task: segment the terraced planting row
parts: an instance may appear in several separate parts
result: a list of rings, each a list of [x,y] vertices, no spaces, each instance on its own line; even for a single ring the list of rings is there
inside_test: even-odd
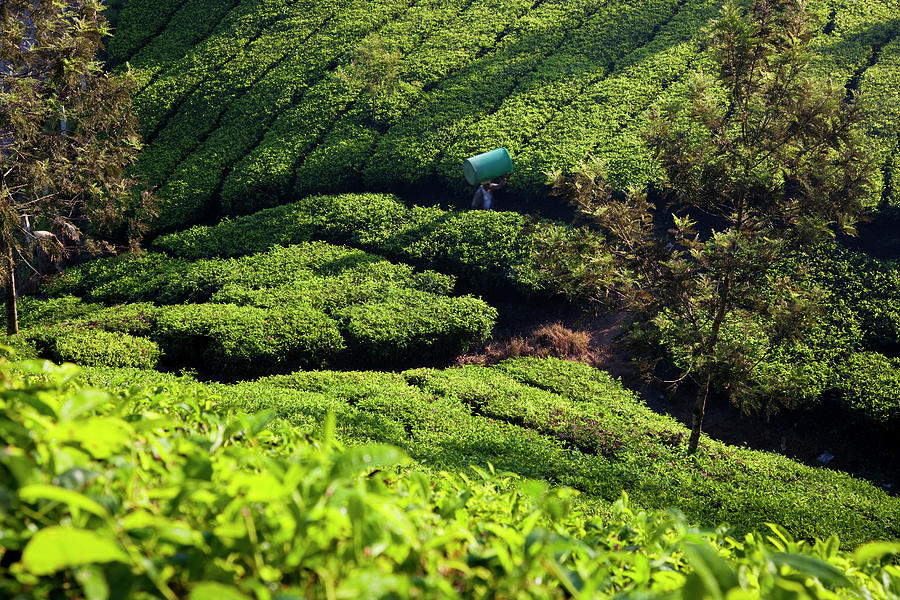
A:
[[[533,262],[532,249],[538,232],[531,229],[528,219],[514,212],[471,211],[467,212],[446,211],[436,207],[406,207],[396,196],[380,194],[347,194],[332,196],[311,196],[289,204],[223,222],[215,226],[199,226],[156,238],[153,247],[170,255],[190,259],[237,256],[263,251],[275,245],[294,244],[315,239],[359,248],[425,269],[432,269],[459,276],[463,289],[480,292],[514,289],[527,294],[553,294],[550,283]],[[570,229],[560,225],[550,225],[548,230],[557,236],[565,236]]]
[[[432,175],[439,157],[462,135],[510,95],[522,89],[529,97],[537,91],[542,77],[552,73],[558,96],[577,92],[579,76],[604,76],[613,58],[644,42],[655,26],[664,21],[679,4],[673,0],[646,2],[639,10],[616,2],[596,8],[565,2],[563,14],[552,15],[550,6],[544,5],[498,44],[494,52],[471,64],[458,74],[444,81],[403,114],[403,118],[381,139],[372,138],[375,146],[369,161],[369,147],[351,140],[349,149],[338,128],[298,166],[295,191],[301,195],[319,190],[317,182],[326,181],[343,169],[362,172],[366,188],[383,188],[397,182],[408,185],[424,185]],[[635,20],[633,31],[614,28],[611,23]],[[450,181],[460,179],[459,167],[462,157],[455,164]],[[520,124],[539,118],[519,111]],[[352,160],[329,163],[327,157],[340,157],[350,154]],[[328,145],[329,141],[342,147],[342,152],[333,152]],[[561,70],[568,82],[561,86]]]
[[[425,207],[407,208],[392,195],[352,194],[334,196],[316,196],[209,227],[200,226],[158,238],[154,247],[170,255],[188,259],[235,256],[262,251],[278,244],[289,244],[318,239],[360,248],[426,269],[434,269],[458,276],[461,291],[478,292],[515,290],[521,293],[549,296],[553,294],[552,283],[534,262],[531,250],[543,235],[562,238],[572,231],[559,225],[536,230],[518,213],[482,211],[457,212]],[[786,342],[767,358],[770,374],[782,378],[790,392],[787,405],[803,410],[825,403],[845,412],[848,418],[871,431],[888,431],[900,422],[900,382],[896,369],[900,354],[900,273],[895,266],[831,245],[811,252],[805,259],[812,266],[813,283],[824,290],[822,314],[804,339]]]
[[[158,230],[189,224],[211,211],[242,214],[312,192],[399,188],[410,190],[434,185],[464,193],[458,162],[465,156],[502,144],[512,150],[518,168],[510,186],[525,196],[541,194],[545,171],[553,167],[570,168],[592,152],[609,160],[611,178],[619,185],[642,183],[656,171],[641,145],[639,133],[651,105],[682,94],[690,72],[709,66],[702,41],[704,26],[721,8],[717,0],[650,0],[626,5],[601,1],[456,0],[452,2],[388,0],[342,4],[328,0],[245,0],[221,15],[211,13],[195,31],[189,25],[205,9],[198,0],[188,0],[174,13],[160,0],[160,17],[145,19],[153,34],[141,34],[131,20],[141,16],[137,8],[122,14],[130,42],[123,42],[117,60],[128,59],[142,86],[136,101],[150,143],[137,169],[159,190],[165,206]],[[886,197],[892,198],[891,178],[898,134],[882,127],[896,96],[893,61],[900,11],[892,1],[812,2],[821,30],[813,45],[820,70],[868,98],[879,161],[885,164]],[[400,54],[399,77],[407,85],[378,107],[375,123],[359,82],[349,84],[335,76],[360,41],[373,36],[383,39],[387,48]]]
[[[127,597],[265,599],[271,598],[386,597],[468,598],[489,596],[559,598],[639,594],[647,598],[688,597],[700,594],[771,598],[786,588],[799,597],[887,599],[900,592],[900,570],[889,562],[898,545],[872,542],[851,553],[840,551],[836,536],[807,544],[795,542],[784,528],[767,528],[768,535],[736,536],[726,530],[701,531],[672,514],[643,512],[624,496],[611,503],[593,501],[590,514],[572,504],[582,504],[570,490],[548,490],[545,483],[487,469],[441,472],[413,463],[396,447],[372,444],[346,448],[334,439],[328,417],[311,428],[289,426],[272,412],[225,414],[212,389],[181,378],[130,370],[88,370],[87,377],[108,391],[84,387],[72,366],[2,362],[0,373],[6,392],[0,398],[0,416],[7,450],[0,455],[0,467],[11,475],[2,482],[6,508],[0,515],[4,541],[0,556],[11,568],[0,570],[0,592],[9,597]],[[345,377],[340,399],[334,400],[341,434],[346,432],[353,400],[393,388],[403,393],[396,406],[407,406],[418,388],[405,383],[425,373],[365,380],[355,373]],[[286,399],[324,399],[324,394],[299,390],[341,379],[322,373],[282,382]],[[473,381],[497,381],[542,395],[539,390],[516,382],[530,365],[515,362],[487,378],[471,373]],[[597,377],[604,399],[615,405],[615,386]],[[240,386],[226,389],[227,402],[241,403],[233,392],[259,390]]]
[[[248,44],[245,51],[238,53],[211,73],[202,71],[191,77],[179,78],[179,83],[187,90],[191,90],[187,96],[175,96],[179,103],[177,110],[169,119],[165,120],[166,111],[149,107],[141,110],[141,121],[147,140],[153,142],[141,158],[139,172],[151,186],[163,185],[181,161],[195,149],[220,123],[219,119],[235,99],[244,93],[281,62],[295,52],[294,42],[306,42],[327,19],[327,12],[314,21],[307,16],[308,6],[296,3],[285,7],[279,15],[279,27],[265,30]],[[148,101],[148,93],[140,95],[139,107]],[[168,93],[162,96],[170,101]]]
[[[514,359],[493,367],[466,367],[443,370],[417,369],[400,373],[356,372],[300,372],[233,385],[201,385],[182,378],[181,384],[220,397],[217,410],[273,411],[285,422],[302,432],[315,433],[329,413],[335,416],[338,438],[348,443],[385,442],[406,449],[419,464],[435,471],[463,472],[472,466],[511,472],[521,476],[581,490],[581,506],[594,510],[625,492],[635,504],[646,509],[676,507],[685,514],[689,522],[707,527],[728,522],[736,538],[751,530],[764,531],[766,521],[782,525],[794,536],[805,537],[838,535],[842,546],[850,548],[868,540],[897,538],[900,533],[900,500],[860,480],[829,470],[806,467],[781,456],[731,447],[704,438],[701,453],[692,457],[684,455],[684,440],[689,432],[675,420],[653,413],[608,375],[582,364],[553,359]],[[148,371],[86,369],[89,380],[98,385],[157,387],[171,377]]]
[[[139,3],[127,2],[122,6],[115,21],[115,33],[108,45],[108,52],[114,64],[123,62],[129,59],[141,48],[167,28],[172,21],[176,13],[183,4],[183,0],[159,0],[161,1]]]
[[[46,290],[57,298],[47,301],[24,299],[19,343],[32,343],[39,355],[83,364],[200,369],[204,376],[232,380],[271,372],[320,367],[334,360],[352,361],[356,365],[390,365],[445,360],[488,338],[497,312],[478,298],[452,296],[454,278],[431,271],[419,272],[360,251],[318,242],[272,249],[249,257],[189,262],[156,254],[94,261],[82,267],[70,269]]]
[[[240,40],[242,34],[254,31],[253,14],[260,2],[242,4],[238,1],[218,2],[214,0],[186,0],[165,24],[165,28],[147,41],[132,55],[116,55],[116,43],[110,42],[110,57],[113,62],[124,62],[134,78],[139,93],[166,74],[181,71],[189,78],[192,70],[202,68],[203,60],[188,60],[189,57],[198,55],[208,50],[204,59],[213,60],[217,53],[211,50],[226,50]],[[130,26],[135,20],[150,25],[155,21],[150,15],[158,12],[157,3],[152,0],[146,3],[129,3],[131,14],[121,16],[117,29]],[[136,102],[141,118],[145,120],[153,117]],[[171,77],[166,77],[170,88],[175,85]],[[156,118],[164,116],[164,112]],[[155,94],[159,97],[165,94]]]
[[[325,135],[339,147],[328,154],[339,168],[319,172],[316,180],[326,191],[351,187],[360,181],[360,172],[354,162],[360,156],[360,148],[368,149],[368,142],[379,135],[375,125],[368,122],[369,111],[365,101],[359,100],[359,84],[349,85],[326,77],[291,107],[277,117],[258,146],[235,166],[223,184],[222,205],[226,213],[241,214],[280,203],[293,194],[295,184],[310,187],[295,176],[296,168],[306,154],[320,146]],[[512,23],[527,10],[529,3],[510,1],[499,3],[492,1],[477,0],[469,3],[463,11],[444,13],[444,20],[432,21],[433,13],[424,25],[395,27],[393,22],[380,35],[403,55],[398,74],[405,82],[415,82],[416,87],[392,103],[390,119],[396,120],[410,104],[417,102],[420,90],[427,90],[455,71],[465,66],[481,52],[491,52],[497,37],[504,39],[514,34],[507,31]],[[536,10],[542,13],[555,10],[569,17],[586,6],[581,3],[544,2]],[[413,38],[407,30],[429,29],[433,24],[438,26],[417,45],[409,45]],[[453,3],[439,3],[445,8]]]
[[[160,188],[159,193],[163,203],[161,217],[157,225],[163,227],[193,222],[210,208],[210,204],[227,169],[250,149],[265,132],[271,118],[282,107],[289,105],[304,88],[305,74],[315,75],[329,60],[333,60],[352,48],[367,33],[406,10],[408,3],[402,0],[387,0],[377,3],[358,0],[337,13],[300,46],[293,60],[281,61],[247,93],[240,96],[221,117],[221,122],[203,141],[202,145],[181,162],[167,183]],[[181,84],[184,76],[173,74],[173,78]]]
[[[900,206],[900,113],[896,110],[884,110],[885,107],[897,107],[900,103],[900,37],[895,36],[894,40],[881,47],[877,62],[866,70],[859,83],[863,101],[872,108],[871,125],[872,132],[880,142],[878,148],[885,159],[883,171],[883,201],[889,206]]]

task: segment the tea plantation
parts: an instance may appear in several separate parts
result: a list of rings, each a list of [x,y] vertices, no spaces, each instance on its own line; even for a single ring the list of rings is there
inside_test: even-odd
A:
[[[458,164],[464,157],[503,145],[515,156],[516,170],[509,184],[520,197],[540,198],[548,168],[570,169],[591,153],[608,160],[611,180],[618,185],[642,184],[657,171],[637,135],[652,104],[682,94],[690,73],[705,66],[702,43],[705,25],[721,6],[720,0],[644,0],[628,3],[591,0],[352,1],[246,0],[146,0],[126,3],[109,47],[110,61],[131,72],[138,82],[135,104],[148,145],[136,170],[158,189],[166,207],[156,228],[169,229],[186,225],[209,213],[242,214],[316,192],[404,190],[417,197],[462,190]],[[877,142],[884,199],[896,204],[897,121],[898,79],[900,8],[891,0],[815,0],[808,4],[817,17],[817,69],[861,94],[871,111],[870,130]],[[336,76],[350,63],[353,49],[363,40],[377,38],[398,57],[397,76],[401,84],[378,98],[373,113],[361,83]]]
[[[0,337],[0,598],[254,600],[407,598],[900,599],[900,496],[863,478],[703,436],[698,453],[687,453],[688,427],[656,411],[618,379],[579,361],[519,356],[490,364],[467,364],[459,357],[485,346],[514,302],[567,302],[534,251],[547,245],[597,241],[600,235],[524,211],[547,207],[547,170],[573,168],[591,154],[605,159],[614,188],[646,184],[660,174],[640,136],[653,107],[684,95],[693,72],[711,67],[705,45],[707,25],[723,6],[719,0],[121,0],[107,10],[116,27],[105,48],[109,67],[134,78],[134,104],[146,144],[131,173],[151,185],[161,204],[143,250],[70,261],[18,302],[20,333]],[[858,443],[891,438],[900,426],[900,263],[850,249],[838,237],[787,256],[802,265],[821,302],[804,336],[781,339],[761,364],[766,376],[788,382],[780,405],[812,420],[827,412],[859,431]],[[900,5],[894,0],[812,0],[814,67],[861,100],[878,174],[870,204],[899,208],[900,110],[900,55]],[[517,164],[506,192],[523,211],[459,210],[473,191],[462,184],[461,159],[501,145],[510,150]],[[353,75],[365,43],[376,43],[393,61],[397,81],[384,91]]]
[[[699,456],[686,457],[674,448],[685,431],[673,421],[650,414],[605,374],[564,361],[512,361],[494,369],[414,370],[400,374],[305,372],[234,386],[209,386],[151,371],[61,367],[35,362],[2,364],[1,426],[6,446],[2,455],[4,511],[0,515],[5,569],[0,585],[6,597],[325,598],[354,595],[365,597],[593,597],[620,594],[647,597],[773,597],[785,590],[800,598],[890,598],[898,596],[900,571],[889,559],[900,550],[897,542],[870,542],[849,553],[840,546],[852,547],[868,539],[896,538],[900,503],[869,485],[836,473],[799,466],[786,459],[710,443]],[[730,518],[735,528],[697,529],[688,524]],[[829,533],[814,544],[797,541],[791,531]],[[643,511],[660,504],[682,503],[687,513]],[[560,491],[525,476],[575,486]],[[373,442],[388,441],[407,447],[412,462],[401,449]],[[758,524],[758,517],[788,526]]]

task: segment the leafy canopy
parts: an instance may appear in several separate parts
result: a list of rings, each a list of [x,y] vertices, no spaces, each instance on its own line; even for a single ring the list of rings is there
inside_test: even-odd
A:
[[[96,56],[109,29],[101,13],[103,6],[98,0],[73,0],[61,3],[44,0],[4,0],[0,28],[0,254],[3,258],[2,270],[7,286],[8,331],[15,334],[15,273],[17,265],[29,259],[28,247],[39,243],[45,251],[59,254],[74,250],[98,250],[112,248],[112,243],[134,243],[148,218],[154,215],[153,202],[148,192],[134,192],[135,181],[126,176],[126,169],[136,156],[141,146],[130,104],[130,87],[127,79],[106,73]]]
[[[595,159],[585,163],[577,174],[552,173],[552,193],[565,197],[576,207],[579,217],[599,226],[605,236],[602,240],[585,230],[577,244],[547,246],[548,263],[569,292],[630,310],[637,324],[632,333],[656,349],[662,348],[680,372],[676,383],[690,379],[699,386],[689,450],[696,450],[709,387],[718,388],[744,407],[774,406],[771,400],[785,400],[789,382],[784,370],[766,368],[776,345],[800,334],[816,307],[816,292],[804,280],[803,268],[785,266],[790,253],[831,235],[835,228],[850,234],[873,192],[873,162],[860,128],[861,112],[845,88],[814,76],[810,67],[811,17],[800,0],[754,0],[746,11],[729,2],[709,30],[710,53],[717,71],[696,73],[687,85],[686,94],[655,109],[646,132],[646,143],[665,174],[661,192],[652,197],[644,188],[617,194],[604,181],[604,165]]]

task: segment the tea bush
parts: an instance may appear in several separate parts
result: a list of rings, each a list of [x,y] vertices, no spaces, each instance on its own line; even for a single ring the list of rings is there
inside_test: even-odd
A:
[[[891,598],[900,592],[900,569],[888,562],[900,549],[896,543],[869,543],[853,553],[840,552],[837,537],[809,544],[795,542],[783,529],[773,526],[768,535],[738,536],[724,528],[708,532],[689,527],[678,515],[640,512],[624,496],[593,517],[573,507],[573,493],[484,468],[457,474],[404,467],[405,455],[395,447],[379,445],[345,447],[331,438],[333,422],[321,421],[313,438],[273,421],[273,412],[225,414],[210,411],[214,398],[184,380],[158,374],[159,383],[104,392],[79,385],[74,367],[36,363],[0,364],[0,430],[3,510],[0,514],[0,593],[5,597],[102,598],[224,598],[266,600],[277,598],[404,597],[452,598],[485,597],[548,598],[593,597],[617,594],[655,598],[729,597],[770,598],[789,589],[793,598]]]
[[[104,309],[63,296],[50,300],[45,308],[38,302],[29,303],[30,320],[47,325],[68,316],[82,326],[151,337],[165,349],[165,365],[176,369],[180,360],[205,364],[204,375],[232,378],[322,366],[346,347],[345,358],[355,363],[396,366],[398,362],[443,361],[488,338],[498,313],[479,298],[452,296],[455,278],[433,271],[416,272],[410,265],[395,264],[373,254],[320,242],[310,242],[237,258],[190,261],[153,253],[96,260],[66,271],[47,287],[50,294],[75,294],[99,303],[145,302]],[[197,318],[193,326],[172,326],[190,321],[189,314]],[[147,302],[176,305],[163,309]],[[298,327],[289,335],[286,327]]]
[[[336,312],[335,316],[345,322],[347,346],[356,350],[355,355],[383,364],[386,358],[402,363],[428,361],[432,359],[458,355],[468,350],[473,340],[483,341],[490,335],[497,313],[494,309],[485,310],[481,301],[471,297],[459,298],[442,297],[405,289],[380,301],[357,304]]]
[[[315,368],[323,366],[343,348],[344,342],[336,323],[319,310],[300,304],[285,306],[278,309],[265,309],[227,304],[188,304],[169,307],[159,311],[155,330],[152,334],[166,350],[167,359],[173,367],[184,365],[203,368],[208,375],[225,379],[235,379],[257,376],[264,373],[293,371],[298,368]]]
[[[895,430],[900,423],[900,359],[886,357],[876,352],[859,352],[852,355],[837,367],[831,394],[833,401],[851,417],[861,421],[860,426],[865,427],[875,424],[888,431]]]
[[[810,271],[810,284],[820,287],[822,299],[819,312],[800,340],[784,344],[769,363],[769,370],[782,370],[781,379],[789,383],[784,404],[807,408],[818,405],[824,400],[836,405],[861,427],[874,428],[887,431],[900,417],[900,393],[897,386],[897,361],[891,358],[900,354],[900,271],[895,264],[884,262],[834,244],[829,244],[806,251],[800,259]]]
[[[210,213],[240,214],[288,201],[297,194],[399,189],[467,193],[458,168],[461,159],[501,145],[511,149],[517,165],[509,186],[520,197],[542,196],[545,170],[572,168],[592,153],[608,160],[611,179],[620,186],[645,184],[659,169],[645,151],[640,134],[651,108],[683,93],[692,72],[709,66],[705,40],[706,24],[720,12],[721,0],[643,0],[619,4],[595,0],[420,0],[413,4],[399,0],[294,2],[287,0],[190,0],[179,4],[168,0],[124,9],[111,45],[113,61],[127,64],[138,85],[135,104],[149,142],[137,169],[159,192],[164,204],[157,231],[189,226]],[[885,174],[884,197],[895,202],[896,122],[890,109],[898,101],[896,23],[899,13],[895,3],[854,0],[835,6],[822,1],[808,3],[815,20],[811,49],[817,70],[861,95],[873,141],[873,156]],[[371,105],[361,82],[342,82],[339,78],[360,42],[377,37],[396,58],[397,89]]]
[[[147,338],[85,327],[80,327],[62,324],[48,327],[23,330],[20,334],[26,341],[34,345],[39,355],[58,362],[72,362],[88,366],[98,366],[152,368],[156,367],[162,353],[159,345]]]
[[[859,321],[862,334],[861,342],[870,349],[887,354],[900,355],[900,266],[872,258],[861,252],[848,249],[833,244],[812,250],[810,258],[815,281],[829,292],[831,298],[840,303],[833,307],[832,312],[849,312]]]
[[[511,212],[473,211],[461,212],[430,207],[407,208],[394,196],[378,194],[347,194],[336,196],[312,196],[294,203],[221,223],[213,227],[201,226],[157,238],[153,247],[174,256],[189,259],[236,256],[263,251],[277,244],[293,244],[313,239],[354,246],[426,269],[435,269],[458,276],[469,289],[482,290],[511,287],[526,293],[552,293],[549,282],[536,270],[531,253],[533,233],[525,216]],[[565,235],[568,227],[557,225],[552,227],[557,235]]]
[[[234,385],[217,384],[203,387],[220,398],[219,410],[276,411],[280,418],[306,433],[312,433],[328,412],[335,416],[337,436],[348,443],[386,442],[403,448],[420,464],[432,469],[455,471],[492,464],[500,470],[578,489],[587,511],[615,500],[625,491],[636,505],[651,509],[679,508],[692,523],[710,527],[727,522],[738,535],[765,529],[767,522],[778,523],[798,539],[838,535],[847,549],[871,540],[900,538],[900,501],[869,483],[828,469],[807,467],[779,455],[728,446],[704,437],[698,454],[686,455],[687,429],[672,418],[653,413],[607,374],[582,364],[555,359],[513,359],[492,367],[466,367],[443,370],[419,369],[398,373],[358,372],[297,372]],[[123,387],[139,384],[153,389],[163,376],[150,372],[88,369],[91,382]]]
[[[295,304],[266,309],[228,304],[189,304],[160,307],[148,303],[103,307],[78,318],[23,329],[19,337],[35,346],[38,355],[60,361],[69,361],[84,365],[131,366],[149,368],[159,365],[172,369],[191,368],[201,370],[205,376],[230,380],[323,365],[344,347],[343,339],[335,321],[309,305]]]

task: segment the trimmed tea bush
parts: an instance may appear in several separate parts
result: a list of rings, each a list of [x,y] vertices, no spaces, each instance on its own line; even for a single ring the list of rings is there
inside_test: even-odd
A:
[[[167,350],[167,358],[175,365],[202,366],[206,372],[220,378],[231,380],[274,372],[286,372],[301,368],[321,367],[343,347],[343,340],[336,323],[319,310],[305,305],[286,306],[279,309],[264,309],[226,304],[188,304],[160,309],[154,335]]]
[[[289,205],[265,210],[211,227],[194,227],[185,231],[160,237],[154,243],[154,247],[171,255],[190,259],[236,256],[263,251],[277,244],[294,243],[315,239],[354,246],[420,267],[451,273],[461,278],[469,289],[514,288],[527,293],[552,293],[548,283],[536,270],[532,262],[532,231],[525,216],[511,212],[474,211],[464,212],[442,210],[436,207],[407,208],[394,196],[379,194],[347,194],[335,196],[312,196]],[[552,227],[555,234],[564,236],[568,227],[557,225]]]
[[[886,357],[876,352],[862,352],[853,354],[837,367],[834,386],[831,395],[838,406],[854,417],[863,418],[862,427],[873,424],[889,430],[900,425],[900,359]]]
[[[338,435],[347,442],[387,442],[404,448],[421,464],[452,471],[491,464],[501,470],[579,489],[587,507],[614,500],[624,491],[640,506],[655,509],[678,507],[691,522],[709,527],[728,522],[736,534],[764,530],[767,522],[778,523],[799,539],[837,534],[846,548],[871,540],[900,538],[900,501],[867,482],[830,470],[805,466],[779,455],[729,446],[704,437],[697,455],[685,454],[687,429],[674,419],[655,414],[609,375],[588,366],[557,359],[514,359],[489,368],[417,369],[400,373],[354,372],[298,372],[235,385],[212,385],[222,410],[272,410],[301,431],[312,432],[328,412],[335,415]],[[139,383],[152,386],[158,375],[131,371],[122,376],[124,385]],[[91,380],[110,381],[108,369]]]
[[[381,301],[355,305],[337,312],[336,316],[345,321],[347,344],[352,349],[356,349],[356,356],[366,357],[381,365],[395,360],[405,363],[457,355],[468,350],[473,341],[483,341],[488,338],[497,315],[496,310],[489,307],[486,311],[481,301],[472,297],[450,298],[431,295],[411,290],[403,290]]]
[[[115,333],[99,329],[62,324],[23,330],[19,335],[35,346],[38,354],[58,362],[72,362],[87,366],[98,366],[152,368],[156,367],[162,353],[160,347],[154,342],[146,338],[122,333]]]
[[[74,320],[83,327],[95,327],[151,337],[165,349],[167,367],[177,368],[182,359],[192,366],[200,364],[205,375],[230,378],[321,367],[346,347],[342,357],[355,362],[391,366],[446,360],[487,339],[498,313],[481,300],[468,296],[452,298],[455,278],[433,271],[416,272],[410,265],[392,263],[379,256],[322,242],[310,242],[288,247],[277,246],[258,254],[236,258],[189,261],[155,253],[102,259],[69,270],[54,281],[48,291],[53,294],[77,294],[103,303],[145,301],[105,309],[71,300],[51,299],[52,309],[34,303],[34,318],[49,326],[53,317],[87,315]],[[288,341],[285,327],[296,327]],[[173,304],[169,309],[146,303]]]
[[[624,495],[592,516],[573,506],[574,493],[485,468],[453,473],[408,468],[405,453],[388,445],[342,446],[331,437],[335,421],[325,418],[310,437],[273,420],[273,412],[224,414],[209,411],[214,398],[188,381],[157,374],[158,383],[145,387],[135,381],[110,393],[80,386],[75,369],[37,363],[0,364],[0,423],[5,450],[0,454],[3,544],[0,548],[0,592],[5,597],[101,598],[105,597],[270,599],[298,597],[561,598],[621,595],[651,597],[776,597],[787,588],[797,598],[888,598],[900,590],[900,569],[888,562],[900,547],[893,543],[868,544],[852,554],[839,552],[837,537],[809,544],[796,543],[784,529],[773,526],[768,535],[735,536],[725,529],[704,532],[690,527],[678,516],[640,512]]]

